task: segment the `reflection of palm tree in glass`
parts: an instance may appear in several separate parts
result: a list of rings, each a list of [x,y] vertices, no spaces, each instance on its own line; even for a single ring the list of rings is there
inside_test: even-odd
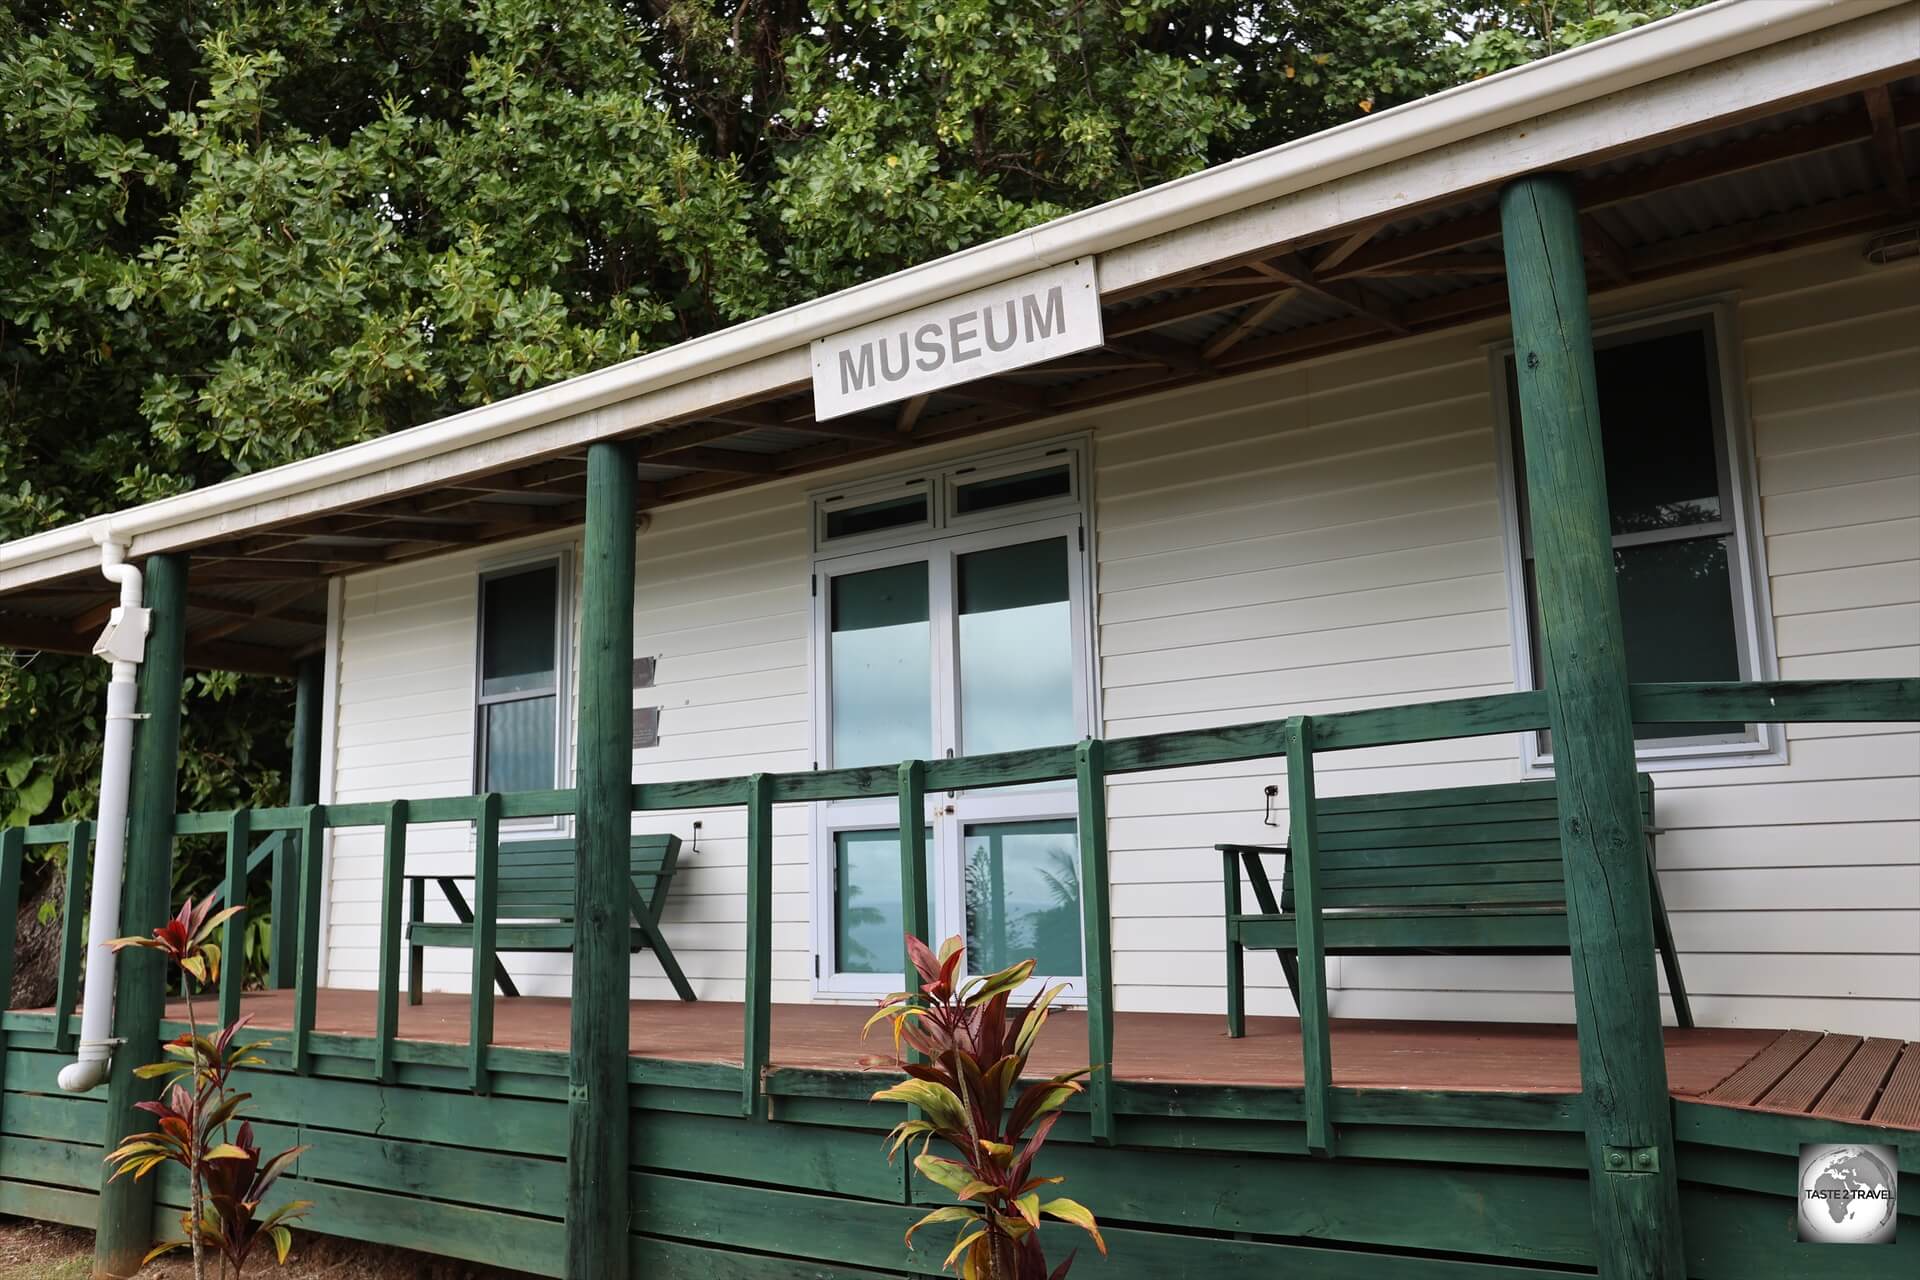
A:
[[[967,944],[972,971],[988,972],[1003,966],[1011,957],[1033,955],[1037,962],[1036,971],[1044,975],[1072,976],[1081,971],[1080,902],[1076,851],[1070,840],[1053,843],[1015,869],[1043,890],[1048,906],[1017,903],[1009,910],[1007,886],[1008,872],[1001,831],[973,835],[966,868]]]
[[[858,941],[858,935],[864,930],[881,930],[888,922],[887,912],[878,907],[857,905],[855,900],[865,895],[865,890],[847,878],[842,880],[839,897],[839,933],[840,953],[836,961],[842,972],[866,973],[879,972],[879,961],[870,948]]]

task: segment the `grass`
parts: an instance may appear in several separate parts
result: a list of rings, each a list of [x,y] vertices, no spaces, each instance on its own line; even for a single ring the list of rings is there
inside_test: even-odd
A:
[[[90,1267],[87,1256],[76,1256],[68,1259],[48,1262],[30,1262],[0,1270],[0,1280],[88,1280]]]

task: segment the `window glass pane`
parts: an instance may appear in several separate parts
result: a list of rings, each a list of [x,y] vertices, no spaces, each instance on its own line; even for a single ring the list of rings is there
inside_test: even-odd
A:
[[[973,973],[991,973],[1031,956],[1036,959],[1036,974],[1052,978],[1082,975],[1081,902],[1075,821],[1069,819],[967,825],[964,843],[966,890],[968,966]]]
[[[555,652],[558,597],[558,566],[552,564],[482,580],[481,695],[488,696],[555,687]]]
[[[904,496],[830,511],[825,515],[825,537],[830,540],[926,523],[928,516],[928,495],[922,491]]]
[[[1735,681],[1742,679],[1731,586],[1730,539],[1724,536],[1628,546],[1613,551],[1630,682]],[[1680,723],[1636,726],[1636,737],[1643,741],[1710,736],[1746,736],[1746,727],[1740,724]],[[1535,637],[1533,660],[1534,686],[1545,687],[1534,565],[1528,561],[1525,582],[1530,633]],[[1551,751],[1548,735],[1542,733],[1541,750]]]
[[[1736,681],[1742,678],[1736,635],[1727,537],[1711,537],[1617,548],[1614,555],[1630,680],[1634,682]],[[1743,725],[1692,723],[1640,727],[1637,734],[1644,738],[1745,734]]]
[[[829,664],[833,767],[848,767],[921,758],[931,755],[931,642],[927,563],[916,562],[831,578]]]
[[[902,974],[904,935],[901,901],[899,828],[882,830],[844,831],[835,833],[834,951],[838,972],[854,974]],[[936,893],[929,876],[930,919]],[[929,828],[926,846],[931,857],[932,836]]]
[[[1063,537],[970,553],[958,559],[961,750],[967,755],[1073,742],[1079,735],[1074,712],[1074,670],[1068,572],[1068,541]]]
[[[1595,355],[1612,526],[1615,536],[1721,520],[1722,516],[1708,334],[1696,329],[1599,348]]]
[[[557,700],[553,695],[486,704],[481,707],[484,763],[483,790],[505,792],[548,789],[556,785],[556,762],[555,741]]]
[[[971,482],[957,482],[954,492],[955,514],[966,515],[1039,500],[1068,496],[1071,492],[1071,467],[1064,463],[1025,473]]]

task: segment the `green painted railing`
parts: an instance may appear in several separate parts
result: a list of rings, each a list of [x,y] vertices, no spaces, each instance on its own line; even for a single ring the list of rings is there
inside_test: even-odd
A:
[[[68,851],[64,871],[56,978],[54,1052],[71,1053],[75,1040],[71,1017],[79,999],[89,894],[93,823],[83,820],[9,828],[0,832],[0,993],[11,992],[14,976],[17,919],[26,848],[65,845]]]
[[[773,806],[826,800],[897,797],[904,815],[918,815],[928,791],[994,788],[1053,781],[1073,783],[1078,806],[1090,1061],[1103,1066],[1112,1060],[1114,1016],[1107,864],[1106,781],[1114,775],[1286,757],[1298,895],[1311,897],[1314,839],[1313,762],[1323,752],[1545,729],[1546,700],[1534,691],[1420,704],[1332,713],[947,760],[632,786],[630,808],[635,814],[741,805],[747,815],[746,974],[739,1094],[742,1113],[764,1115],[763,1088],[771,1051]],[[471,823],[477,836],[467,1080],[474,1092],[488,1092],[494,1016],[493,970],[500,824],[507,819],[572,815],[576,795],[565,790],[178,814],[174,834],[217,836],[226,842],[224,897],[236,903],[247,899],[247,874],[260,854],[249,842],[283,832],[298,837],[283,846],[297,862],[294,902],[274,905],[295,930],[294,1015],[287,1056],[295,1071],[312,1071],[321,940],[318,926],[326,830],[379,828],[383,851],[376,1032],[361,1053],[378,1079],[394,1078],[400,1005],[407,831],[418,824]],[[1716,722],[1920,721],[1920,679],[1633,686],[1633,716],[1639,724]],[[1332,1110],[1324,967],[1318,946],[1302,945],[1300,969],[1306,1116],[1310,1133],[1328,1139]],[[83,902],[89,824],[69,823],[0,832],[0,914],[11,929],[22,851],[31,844],[68,843],[68,902]],[[903,838],[904,921],[924,934],[930,915],[920,840]],[[63,1041],[78,982],[81,913],[68,910],[62,929],[59,1028]],[[1104,1069],[1090,1081],[1088,1103],[1095,1137],[1113,1139],[1116,1089]],[[223,1019],[238,1012],[240,966],[228,966],[218,995]],[[235,920],[224,943],[239,945]],[[902,821],[903,832],[918,832],[918,821]]]

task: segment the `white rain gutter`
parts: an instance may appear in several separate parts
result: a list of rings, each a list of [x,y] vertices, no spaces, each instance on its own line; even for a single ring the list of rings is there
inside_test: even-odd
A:
[[[126,846],[128,801],[136,701],[136,672],[144,656],[150,613],[143,605],[143,579],[138,569],[125,562],[126,544],[103,531],[100,539],[101,573],[120,587],[120,605],[114,609],[93,651],[112,664],[107,696],[85,980],[82,1002],[82,1030],[76,1060],[58,1072],[60,1089],[83,1094],[106,1080],[115,1041],[111,1035],[117,958],[107,944],[118,935]]]
[[[1178,179],[1037,227],[576,378],[316,457],[164,499],[112,516],[113,526],[140,553],[141,535],[304,493],[486,442],[778,354],[848,328],[1050,266],[1140,241],[1659,79],[1861,17],[1913,0],[1723,0],[1639,28]],[[104,516],[0,546],[0,590],[10,586],[8,571],[86,549]]]

